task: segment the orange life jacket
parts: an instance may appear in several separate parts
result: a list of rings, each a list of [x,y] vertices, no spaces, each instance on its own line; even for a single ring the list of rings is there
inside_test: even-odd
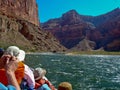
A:
[[[18,63],[18,67],[16,71],[15,70],[15,75],[18,82],[18,84],[20,84],[24,76],[24,63],[20,62]],[[4,84],[4,85],[8,85],[8,82],[6,74],[5,69],[0,69],[0,82]]]
[[[47,84],[50,88],[51,90],[55,90],[55,87],[50,83],[51,82],[47,80],[40,78],[42,79],[37,80],[35,83],[35,89],[39,88],[40,87],[44,84]]]

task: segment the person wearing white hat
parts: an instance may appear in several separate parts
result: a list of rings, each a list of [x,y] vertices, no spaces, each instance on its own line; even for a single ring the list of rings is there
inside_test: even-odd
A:
[[[2,49],[0,49],[0,90],[9,90],[7,89],[12,90],[20,90],[20,88],[19,84],[18,84],[21,78],[20,77],[19,79],[15,77],[18,75],[15,75],[19,69],[16,69],[19,67],[18,63],[18,59],[14,56],[8,55],[4,55],[4,52],[6,52]],[[11,87],[6,87],[6,86],[10,86]],[[22,66],[21,69],[22,71]]]
[[[16,57],[9,55],[5,55],[1,57],[0,60],[6,62],[2,64],[4,64],[2,68],[0,68],[0,90],[21,90],[16,78],[15,74],[16,70],[18,67],[18,59]]]
[[[24,65],[21,61],[20,63],[16,57],[18,56],[19,52],[19,48],[15,47],[14,49],[10,49],[13,47],[9,47],[11,48],[6,50],[8,51],[4,51],[4,52],[1,58],[2,58],[0,61],[1,62],[0,65],[1,66],[0,69],[0,82],[4,84],[4,85],[8,85],[8,81],[6,75],[5,64],[7,60],[8,59],[13,56],[17,59],[18,65],[18,67],[15,72],[15,76],[17,80],[18,84],[20,84],[22,80],[22,79],[24,76]],[[11,60],[11,59],[10,58],[10,60]]]
[[[24,80],[28,81],[27,82],[28,87],[26,87],[30,90],[33,90],[35,86],[35,81],[34,76],[32,70],[29,68],[30,67],[25,64],[24,65]],[[25,57],[25,51],[24,51],[20,49],[16,46],[10,46],[10,48],[9,46],[5,52],[5,54],[9,54],[16,57],[19,61],[20,62],[24,61]],[[22,86],[21,88],[23,88]]]
[[[34,73],[35,81],[35,89],[40,90],[56,90],[54,86],[52,84],[45,76],[46,74],[46,70],[42,68],[38,68],[40,67],[36,68],[35,68],[33,72]]]

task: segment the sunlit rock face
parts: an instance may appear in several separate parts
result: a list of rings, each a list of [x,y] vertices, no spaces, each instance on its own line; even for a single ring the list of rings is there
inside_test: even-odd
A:
[[[50,20],[46,22],[41,24],[43,29],[48,31],[52,33],[60,42],[61,44],[70,49],[77,46],[78,48],[79,43],[86,38],[87,38],[87,41],[92,41],[96,43],[93,45],[95,50],[100,48],[104,48],[104,50],[111,51],[120,51],[120,9],[118,8],[117,8],[112,11],[102,15],[96,16],[90,16],[82,15],[78,14],[75,10],[71,10],[65,13],[59,18],[54,19],[50,19]],[[79,46],[82,48],[82,45]],[[84,46],[83,47],[84,49]]]
[[[7,16],[12,18],[23,19],[28,21],[36,25],[39,25],[38,16],[38,8],[36,4],[36,0],[0,0],[0,13]]]
[[[26,51],[39,52],[62,52],[66,50],[66,48],[60,44],[58,40],[50,33],[41,29],[39,25],[38,16],[37,12],[38,12],[35,0],[0,0],[0,47],[5,48],[6,48],[11,45],[13,45],[17,46]]]
[[[15,45],[20,47],[21,48],[26,51],[38,51],[43,52],[41,51],[57,52],[62,52],[66,50],[66,48],[61,45],[58,40],[54,37],[53,36],[53,35],[46,31],[44,31],[38,27],[38,26],[24,20],[20,20],[8,18],[7,16],[0,15],[0,47],[4,47],[5,48],[11,45]]]

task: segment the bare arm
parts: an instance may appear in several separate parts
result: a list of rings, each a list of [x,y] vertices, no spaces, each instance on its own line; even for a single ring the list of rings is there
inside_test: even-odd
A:
[[[17,90],[21,90],[19,85],[15,76],[15,73],[14,73],[18,66],[18,62],[16,58],[15,57],[11,57],[11,58],[6,60],[5,68],[6,72],[6,74],[8,81],[9,84],[14,86],[16,89]]]
[[[14,73],[12,72],[7,71],[6,73],[8,80],[9,85],[13,85],[16,89],[17,90],[21,90],[19,85],[17,81]]]

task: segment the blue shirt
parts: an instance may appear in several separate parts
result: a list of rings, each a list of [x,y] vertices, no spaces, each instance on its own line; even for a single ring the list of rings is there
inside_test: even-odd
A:
[[[7,87],[1,83],[0,84],[0,90],[16,90],[16,88],[14,86],[10,85],[7,86]]]

